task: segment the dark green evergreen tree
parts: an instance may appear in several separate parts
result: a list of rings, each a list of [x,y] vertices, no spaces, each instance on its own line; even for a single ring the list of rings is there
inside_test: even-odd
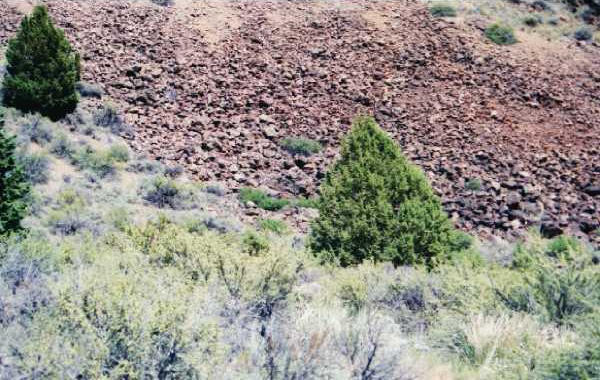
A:
[[[7,70],[4,79],[4,101],[5,105],[17,108],[25,112],[38,112],[54,120],[58,120],[75,109],[78,101],[75,85],[80,76],[80,61],[79,56],[72,48],[65,36],[63,31],[55,27],[44,6],[36,6],[31,15],[23,19],[16,37],[10,40],[6,54]]]
[[[16,162],[14,154],[15,150],[15,145],[14,138],[8,137],[5,133],[3,128],[4,124],[3,116],[0,110],[0,235],[17,231],[21,229],[20,223],[26,212],[27,207],[26,200],[30,187],[23,172]]]
[[[412,264],[433,265],[451,251],[456,234],[452,225],[422,171],[407,160],[392,139],[370,117],[361,117],[355,121],[352,130],[342,144],[341,157],[326,177],[320,189],[319,216],[312,225],[311,248],[325,260],[337,262],[343,266],[357,264],[366,259],[378,261],[392,261],[395,265]]]

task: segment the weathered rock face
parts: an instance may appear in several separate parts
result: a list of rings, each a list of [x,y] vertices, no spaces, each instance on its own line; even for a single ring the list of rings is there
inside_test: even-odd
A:
[[[449,212],[461,227],[483,233],[494,230],[515,233],[537,224],[551,236],[566,230],[584,233],[596,240],[599,225],[600,147],[600,52],[590,52],[591,65],[577,65],[550,58],[543,61],[525,56],[522,51],[484,46],[478,33],[466,34],[447,22],[432,19],[422,5],[401,2],[340,2],[221,2],[219,6],[198,5],[187,9],[132,5],[122,2],[90,2],[48,1],[51,13],[83,54],[85,80],[99,83],[122,108],[137,131],[131,145],[162,160],[179,162],[200,180],[221,180],[232,186],[265,186],[289,194],[314,194],[355,114],[372,113],[411,158],[426,171]],[[278,146],[281,139],[288,136],[302,136],[321,141],[325,151],[310,157],[292,157]],[[18,17],[0,5],[0,42],[15,30]],[[204,23],[224,20],[217,41]],[[481,186],[467,186],[475,179]]]

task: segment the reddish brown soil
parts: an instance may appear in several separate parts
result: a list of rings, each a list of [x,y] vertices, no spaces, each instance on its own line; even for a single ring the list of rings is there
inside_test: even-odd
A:
[[[241,186],[265,186],[287,195],[313,194],[328,165],[334,160],[340,141],[356,114],[371,114],[399,142],[406,154],[428,173],[446,208],[461,227],[480,232],[519,232],[531,225],[541,225],[549,235],[568,229],[597,239],[600,215],[600,48],[561,45],[561,54],[532,50],[523,44],[508,48],[488,45],[478,30],[461,28],[447,21],[432,19],[422,5],[407,1],[347,1],[282,1],[181,3],[171,8],[104,2],[49,1],[50,11],[83,55],[85,65],[84,80],[101,84],[110,97],[120,105],[137,133],[131,145],[160,159],[179,162],[200,179],[225,181],[232,189]],[[303,136],[321,141],[327,149],[311,158],[292,157],[278,146],[281,139],[288,136]],[[18,16],[0,5],[0,43],[15,30]],[[482,181],[481,191],[469,191],[464,184],[472,178]]]

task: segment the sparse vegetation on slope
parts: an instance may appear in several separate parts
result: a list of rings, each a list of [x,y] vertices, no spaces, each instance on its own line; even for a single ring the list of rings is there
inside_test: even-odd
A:
[[[201,184],[188,177],[182,167],[156,162],[129,149],[121,135],[129,129],[115,106],[99,105],[96,96],[82,101],[73,114],[56,122],[9,108],[5,125],[0,115],[0,379],[50,378],[99,379],[437,379],[530,379],[551,380],[600,378],[600,253],[574,238],[562,235],[548,241],[534,231],[518,243],[476,241],[452,227],[424,173],[408,161],[390,137],[370,118],[358,118],[344,143],[340,159],[328,174],[319,199],[279,199],[269,192],[246,188],[234,195],[217,183]],[[283,220],[295,207],[310,207],[316,203],[320,211],[311,244]],[[265,210],[247,209],[254,218],[245,225],[235,220],[240,201]],[[480,179],[460,180],[469,192],[484,193]]]

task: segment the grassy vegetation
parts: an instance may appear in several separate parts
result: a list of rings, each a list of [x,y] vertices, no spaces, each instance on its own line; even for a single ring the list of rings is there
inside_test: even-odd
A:
[[[261,230],[272,232],[276,234],[281,235],[288,233],[289,229],[287,225],[284,221],[273,219],[261,219],[258,224]]]
[[[290,201],[286,199],[281,199],[269,196],[264,192],[260,190],[256,189],[248,188],[242,188],[239,195],[241,203],[247,204],[251,202],[258,207],[265,210],[272,211],[276,211],[281,209],[289,205]]]

